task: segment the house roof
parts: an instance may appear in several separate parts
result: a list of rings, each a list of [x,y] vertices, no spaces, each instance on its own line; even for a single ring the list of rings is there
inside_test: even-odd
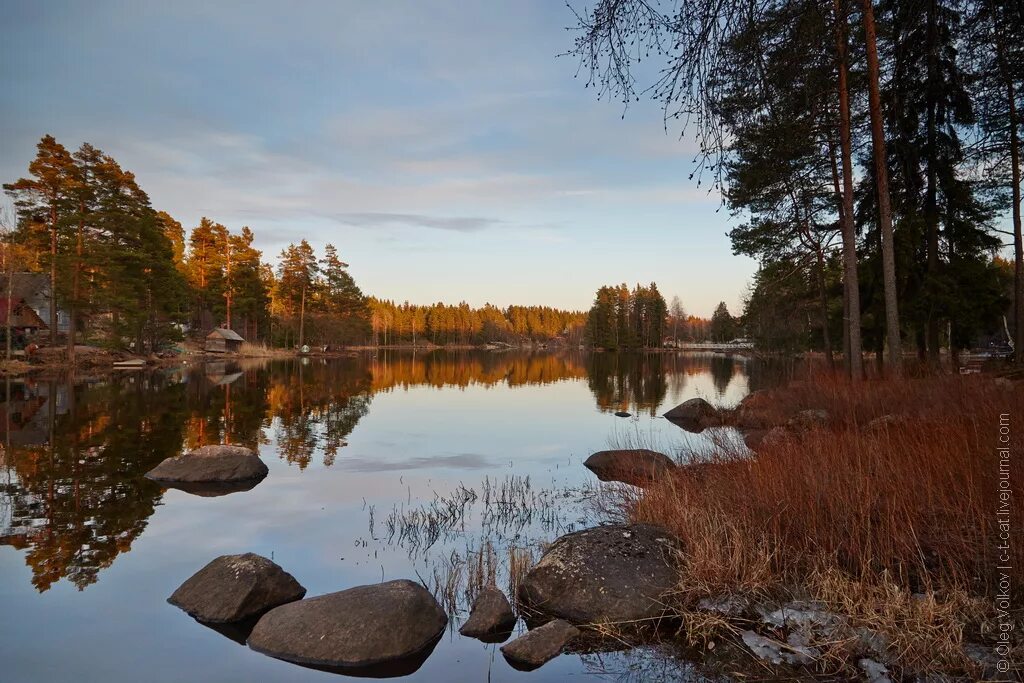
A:
[[[11,327],[46,328],[46,324],[32,308],[26,305],[24,301],[20,298],[15,297],[11,299]],[[0,297],[0,325],[7,325],[8,303],[8,299],[5,297]]]
[[[234,341],[243,342],[244,340],[242,337],[232,330],[227,328],[216,328],[207,335],[207,339],[216,338],[222,338],[229,341]]]

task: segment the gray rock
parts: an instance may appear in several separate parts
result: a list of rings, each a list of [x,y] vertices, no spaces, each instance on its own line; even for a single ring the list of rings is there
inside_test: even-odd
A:
[[[535,669],[559,655],[570,641],[581,633],[577,628],[563,620],[553,620],[527,633],[501,648],[501,652],[510,665],[519,670],[528,671]]]
[[[459,632],[464,636],[476,638],[484,638],[509,634],[515,626],[517,619],[508,600],[502,591],[494,587],[486,587],[479,593],[472,607],[469,619],[460,627]]]
[[[541,618],[560,618],[576,624],[611,623],[639,628],[664,616],[667,611],[664,596],[675,588],[678,580],[677,563],[678,541],[661,528],[649,525],[615,525],[594,528],[566,535],[556,540],[520,584],[517,595],[520,605],[529,616]]]
[[[784,444],[793,437],[784,427],[774,427],[765,433],[762,437],[758,445],[761,449],[778,447]]]
[[[863,658],[858,661],[859,668],[864,672],[866,680],[870,683],[892,683],[888,669],[882,664],[874,660]]]
[[[593,472],[602,481],[617,481],[643,487],[659,479],[667,472],[674,469],[676,465],[670,457],[661,453],[646,449],[629,449],[625,450],[607,450],[594,453],[584,462],[584,466]]]
[[[749,429],[743,432],[743,440],[746,447],[752,451],[757,451],[762,445],[764,438],[768,434],[768,430],[762,429]]]
[[[167,458],[145,475],[149,479],[163,483],[183,484],[257,482],[267,476],[268,469],[256,453],[250,449],[238,446],[222,445],[211,445],[202,447],[182,455]]]
[[[777,628],[810,630],[817,632],[834,628],[845,624],[845,618],[826,609],[819,603],[800,601],[793,601],[773,609],[760,605],[757,610],[761,615],[764,623]]]
[[[853,629],[853,634],[856,639],[855,644],[855,651],[859,653],[869,655],[873,658],[888,662],[890,657],[889,653],[890,639],[886,634],[866,627],[858,627]]]
[[[784,643],[764,636],[750,630],[742,631],[741,636],[744,643],[757,657],[777,665],[782,664],[799,665],[812,663],[819,653],[802,642]]]
[[[827,411],[820,409],[801,410],[793,416],[787,424],[790,428],[797,429],[806,429],[826,427],[830,420],[830,415]]]
[[[721,423],[721,417],[719,411],[704,399],[699,397],[687,400],[666,412],[663,416],[670,421],[689,431],[699,432],[712,425]]]
[[[180,608],[200,621],[212,623],[235,622],[257,616],[275,607],[301,599],[307,591],[291,575],[269,559],[252,553],[237,555],[227,555],[216,558],[188,579],[168,598],[168,602]]]
[[[361,586],[284,605],[268,612],[257,623],[248,640],[250,648],[273,657],[300,664],[352,673],[363,672],[373,675],[374,668],[395,664],[406,672],[406,666],[418,668],[433,649],[447,625],[447,616],[434,597],[419,584],[406,580],[397,580],[373,585]]]
[[[719,614],[728,618],[737,618],[742,616],[749,610],[749,600],[738,595],[729,595],[710,598],[701,598],[696,605],[698,609]]]
[[[998,377],[993,381],[996,387],[1002,390],[1007,391],[1014,389],[1014,382],[1008,378],[1002,377]]]

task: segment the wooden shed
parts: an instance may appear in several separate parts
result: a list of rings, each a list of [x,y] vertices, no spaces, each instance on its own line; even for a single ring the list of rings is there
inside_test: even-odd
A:
[[[223,328],[216,328],[207,335],[205,345],[205,351],[217,353],[234,352],[239,352],[244,339],[231,329]]]

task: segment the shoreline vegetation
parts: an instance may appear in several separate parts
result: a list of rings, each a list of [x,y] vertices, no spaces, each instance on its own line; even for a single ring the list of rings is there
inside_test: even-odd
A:
[[[716,642],[755,643],[766,637],[781,649],[781,658],[819,675],[864,676],[864,658],[881,663],[894,680],[927,674],[985,677],[1008,675],[997,663],[1024,661],[1024,645],[1018,635],[1024,627],[1021,611],[1006,608],[1024,598],[1024,545],[1007,542],[1005,520],[1024,517],[1024,500],[1000,496],[1003,489],[1019,490],[1024,484],[1020,468],[1007,467],[1008,452],[1024,453],[1024,431],[1006,428],[1011,416],[1024,415],[1024,393],[1019,382],[982,376],[941,376],[856,383],[826,374],[777,389],[753,392],[737,408],[720,412],[720,423],[742,430],[754,446],[753,455],[734,440],[713,438],[714,446],[678,453],[681,466],[664,473],[644,489],[621,487],[616,511],[632,523],[651,523],[672,532],[681,542],[678,589],[667,599],[681,623],[677,636],[690,646],[709,654]],[[801,614],[795,623],[772,621],[768,605]]]

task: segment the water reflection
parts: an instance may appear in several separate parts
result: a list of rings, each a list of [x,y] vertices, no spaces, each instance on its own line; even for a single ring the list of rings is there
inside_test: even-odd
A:
[[[180,452],[186,421],[184,386],[163,374],[125,378],[117,382],[70,386],[51,382],[29,382],[7,385],[1,410],[4,428],[6,484],[2,495],[8,508],[0,534],[0,543],[25,550],[25,561],[32,571],[32,584],[42,593],[64,576],[80,590],[95,582],[100,571],[109,566],[120,553],[128,551],[137,537],[141,534],[160,499],[161,488],[142,475],[162,459]]]
[[[164,489],[142,476],[163,459],[206,444],[236,444],[256,448],[274,443],[279,458],[303,471],[315,462],[324,467],[332,467],[356,427],[369,412],[374,396],[420,387],[451,388],[540,385],[585,381],[600,412],[623,410],[654,416],[666,401],[676,400],[699,383],[699,392],[726,402],[737,400],[762,373],[765,383],[776,379],[741,360],[718,355],[634,354],[437,352],[424,354],[390,353],[326,361],[319,359],[246,364],[212,363],[194,367],[115,376],[105,380],[74,384],[31,380],[7,383],[0,409],[0,435],[4,446],[0,490],[0,543],[23,551],[35,588],[42,593],[63,577],[81,590],[95,582],[100,572],[133,546],[162,498]],[[384,461],[355,453],[345,461],[347,472],[404,472],[430,468],[477,470],[495,465],[486,452],[453,452],[444,455],[416,456]]]

